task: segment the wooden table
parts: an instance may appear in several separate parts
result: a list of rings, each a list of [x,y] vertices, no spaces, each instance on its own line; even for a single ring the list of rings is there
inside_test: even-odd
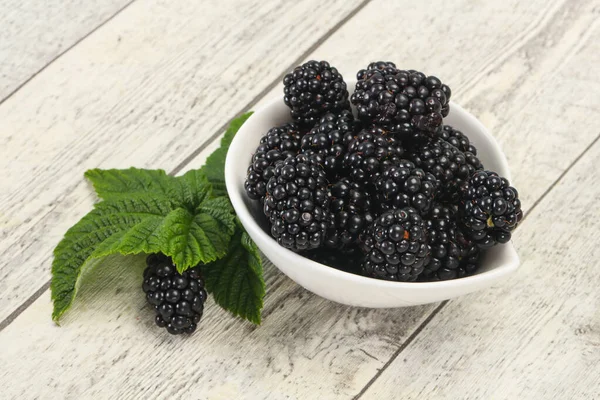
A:
[[[250,1],[221,0],[217,2],[143,0],[49,0],[44,2],[0,0],[0,253],[0,398],[5,399],[131,399],[600,399],[600,99],[600,4],[597,0],[473,1],[364,1],[360,0]],[[270,265],[266,265],[267,292],[263,326],[254,327],[230,316],[209,301],[200,329],[190,338],[173,337],[156,328],[139,286],[143,259],[112,258],[88,275],[76,303],[58,328],[51,320],[49,284],[52,250],[66,230],[88,211],[96,199],[82,173],[89,168],[159,167],[176,174],[203,164],[230,119],[281,93],[282,74],[307,59],[329,59],[348,78],[371,61],[389,58],[404,67],[434,72],[453,88],[453,98],[481,119],[501,143],[512,169],[514,185],[519,188],[527,218],[513,237],[523,264],[517,273],[498,287],[446,302],[405,309],[377,310],[351,308],[329,302],[302,289]]]

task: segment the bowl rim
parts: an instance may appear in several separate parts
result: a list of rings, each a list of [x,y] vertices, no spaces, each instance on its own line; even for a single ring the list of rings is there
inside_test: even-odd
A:
[[[250,125],[251,120],[266,112],[282,102],[281,98],[276,97],[268,101],[254,112],[240,129],[233,139],[227,153],[225,165],[225,181],[228,194],[235,211],[245,229],[249,231],[251,237],[257,236],[264,241],[276,247],[281,251],[292,261],[302,264],[302,268],[317,269],[332,277],[351,281],[355,283],[373,285],[384,288],[400,288],[413,290],[420,289],[437,289],[456,288],[460,286],[471,286],[499,278],[517,269],[519,265],[519,258],[511,241],[502,246],[510,246],[510,259],[493,269],[470,276],[450,280],[426,282],[408,282],[388,281],[364,276],[344,271],[312,260],[281,246],[266,232],[257,223],[242,198],[244,189],[236,184],[237,172],[232,166],[237,154],[246,150],[243,145],[240,133],[244,133],[244,125]],[[503,171],[498,171],[510,181],[511,177],[506,157],[496,140],[479,120],[459,105],[451,101],[450,105],[451,109],[458,110],[470,123],[475,124],[494,145],[498,151]]]

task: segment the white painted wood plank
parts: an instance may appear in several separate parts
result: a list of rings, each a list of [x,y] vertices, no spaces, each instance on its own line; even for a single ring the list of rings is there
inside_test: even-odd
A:
[[[90,209],[94,199],[82,175],[86,169],[134,166],[172,170],[271,83],[297,58],[360,4],[359,0],[346,1],[340,0],[329,3],[332,16],[314,13],[318,0],[290,3],[273,0],[241,3],[235,0],[220,1],[206,8],[193,1],[179,2],[148,0],[133,4],[71,51],[59,59],[0,107],[0,170],[3,178],[0,184],[0,252],[4,255],[0,264],[0,321],[9,314],[48,280],[52,250],[67,229]]]
[[[91,2],[87,0],[53,0],[37,1],[4,0],[0,2],[0,69],[0,100],[3,99],[55,58],[128,4],[130,0],[106,0]]]
[[[515,239],[523,262],[521,269],[503,286],[450,302],[384,372],[361,399],[401,398],[406,399],[434,398],[439,399],[600,399],[600,293],[598,286],[600,271],[597,261],[600,257],[600,240],[596,221],[600,213],[600,187],[596,184],[600,178],[600,140],[574,167],[526,219]]]
[[[435,306],[428,306],[396,310],[366,310],[340,306],[311,295],[282,276],[272,267],[267,267],[268,292],[263,326],[255,328],[236,320],[209,304],[201,329],[189,339],[169,337],[152,325],[151,316],[139,291],[139,270],[128,269],[124,275],[103,280],[96,285],[87,286],[60,328],[54,327],[49,318],[51,307],[47,292],[0,334],[0,344],[10,343],[0,366],[0,384],[11,381],[6,397],[35,396],[77,397],[82,396],[136,398],[150,395],[160,398],[178,397],[272,399],[351,398],[374,376]],[[499,80],[511,78],[511,70],[504,68],[532,39],[517,40],[527,30],[533,40],[532,50],[539,50],[538,37],[553,37],[556,19],[564,19],[569,32],[578,27],[579,18],[589,14],[589,2],[582,6],[568,4],[561,8],[550,2],[533,4],[505,3],[504,8],[489,2],[471,12],[486,20],[486,24],[466,24],[464,30],[453,32],[453,41],[446,41],[447,51],[433,54],[428,61],[454,72],[448,62],[458,53],[464,58],[453,77],[459,82],[470,82],[470,69],[500,74]],[[426,20],[426,8],[415,10],[402,4],[380,2],[369,5],[321,47],[311,57],[329,59],[347,73],[384,54],[393,59],[401,59],[404,50],[397,45],[402,34],[409,37],[406,49],[444,40],[447,31],[426,30],[420,35],[399,31],[396,38],[388,38],[383,31],[362,44],[360,28],[373,26],[381,15],[406,13]],[[553,59],[540,58],[534,62],[542,75],[523,74],[523,83],[510,93],[518,102],[520,93],[537,88],[544,78],[556,79],[547,66]],[[566,167],[594,136],[594,132],[584,131],[562,153]],[[520,185],[535,191],[546,188],[527,178],[527,170],[521,171],[523,154],[517,152],[517,158],[512,160],[515,179],[524,182]],[[578,101],[571,97],[564,101],[572,103],[560,117],[580,124]],[[469,7],[466,1],[446,10],[448,29],[458,29],[449,14],[453,10],[457,18]],[[563,73],[575,60],[584,65],[581,76],[588,77],[593,65],[576,58],[557,69]],[[555,150],[536,154],[536,164],[551,164]],[[509,153],[520,145],[507,130],[503,144]],[[33,372],[38,378],[34,387],[15,378]],[[550,148],[560,133],[558,129],[543,137]],[[563,48],[562,36],[558,36],[547,51]],[[492,121],[499,130],[512,116],[499,113],[505,119]],[[489,48],[468,42],[470,37],[481,37]],[[347,43],[354,43],[366,54],[351,53]],[[491,66],[495,57],[508,51],[512,55]],[[524,194],[529,204],[538,197],[527,189]],[[191,168],[200,166],[205,153],[187,167]],[[579,80],[565,75],[566,80],[578,87]],[[552,170],[548,179],[555,179],[562,170]],[[63,372],[61,381],[49,368]],[[593,89],[595,80],[583,77]],[[537,135],[544,131],[532,130],[526,134]],[[467,107],[478,110],[475,101]],[[479,93],[477,85],[468,93]],[[537,12],[554,17],[540,18]],[[583,44],[592,47],[584,37]],[[551,120],[545,127],[553,128]],[[110,276],[109,267],[103,272]]]

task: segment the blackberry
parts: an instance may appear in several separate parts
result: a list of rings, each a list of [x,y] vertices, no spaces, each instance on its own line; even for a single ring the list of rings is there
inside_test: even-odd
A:
[[[362,255],[360,251],[357,247],[351,247],[345,248],[341,251],[337,251],[326,247],[306,251],[302,253],[303,256],[317,262],[342,271],[357,274],[361,273],[360,259]]]
[[[154,308],[156,313],[155,322],[158,327],[165,327],[170,334],[194,333],[203,313],[203,309],[207,296],[198,266],[187,270],[183,274],[179,274],[171,259],[163,254],[152,254],[146,259],[147,266],[143,273],[144,279],[142,288],[146,295],[147,302]]]
[[[511,239],[511,234],[523,217],[517,190],[509,185],[508,180],[491,171],[478,171],[469,178],[461,187],[461,199],[459,209],[461,221],[467,228],[466,233],[482,248],[489,248],[498,243],[506,243]]]
[[[297,67],[283,78],[284,90],[284,102],[291,110],[292,118],[301,125],[312,127],[326,112],[338,112],[342,110],[350,110],[349,95],[346,84],[338,70],[325,61],[317,61],[313,60]]]
[[[352,138],[346,137],[348,144],[348,150],[344,158],[344,167],[349,168],[348,175],[352,181],[362,184],[368,184],[382,170],[387,166],[392,164],[395,160],[399,160],[404,151],[400,142],[390,134],[390,132],[380,127],[374,126],[361,130],[357,136]]]
[[[415,281],[419,276],[429,261],[430,253],[430,247],[427,240],[424,221],[415,209],[408,207],[387,212],[378,217],[361,237],[361,248],[367,254],[361,268],[364,275],[375,278],[394,281]]]
[[[419,277],[419,281],[434,281],[461,278],[472,274],[477,270],[480,251],[477,245],[464,234],[457,222],[456,212],[454,208],[436,204],[432,209],[426,221],[426,228],[431,250],[431,259],[425,266],[423,273]]]
[[[484,168],[478,158],[471,153],[464,153],[449,143],[441,139],[435,139],[427,143],[418,143],[412,146],[408,152],[407,158],[414,162],[416,166],[434,175],[440,184],[440,195],[442,199],[451,202],[455,202],[457,198],[458,187],[476,171]]]
[[[271,234],[282,246],[295,251],[311,249],[319,247],[324,243],[328,232],[332,227],[332,221],[329,209],[329,199],[327,193],[327,182],[325,174],[321,166],[304,154],[289,157],[285,160],[276,162],[274,172],[268,183],[263,209],[271,224]]]
[[[244,185],[247,194],[251,199],[258,200],[263,200],[266,193],[266,184],[273,175],[275,161],[283,160],[289,156],[297,154],[300,148],[302,135],[301,131],[295,123],[288,123],[270,129],[261,139],[260,143],[253,156],[252,161],[248,169],[247,178]]]
[[[451,92],[450,88],[434,76],[427,76],[421,72],[413,70],[403,70],[397,69],[394,63],[380,61],[369,65],[366,69],[360,70],[357,75],[356,89],[351,97],[352,103],[356,106],[359,118],[385,127],[401,137],[410,135],[417,131],[427,132],[431,135],[438,131],[444,117],[448,115]]]
[[[472,144],[466,135],[449,125],[444,125],[440,133],[441,138],[455,147],[466,154],[468,152],[475,156],[477,155],[477,151],[476,147]]]
[[[416,167],[414,163],[408,160],[401,159],[388,166],[376,180],[375,185],[376,192],[375,201],[379,210],[383,212],[399,208],[410,206],[414,208],[422,215],[430,210],[433,200],[437,193],[438,182],[432,174],[424,172],[422,169]]]
[[[343,158],[346,152],[346,147],[344,141],[344,136],[354,136],[356,125],[354,118],[351,112],[347,110],[343,110],[339,114],[327,113],[320,120],[307,134],[302,137],[301,144],[302,153],[310,154],[318,154],[322,156],[322,165],[329,178],[334,179],[338,176],[342,169]]]
[[[354,244],[360,234],[367,226],[373,222],[373,215],[371,212],[371,201],[369,193],[360,184],[353,182],[347,178],[343,178],[329,187],[330,209],[333,214],[335,229],[328,237],[326,243],[328,247],[345,249]]]

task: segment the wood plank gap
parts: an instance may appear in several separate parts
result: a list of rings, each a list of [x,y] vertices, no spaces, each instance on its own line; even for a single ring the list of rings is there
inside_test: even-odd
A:
[[[381,375],[397,358],[412,342],[419,334],[431,321],[441,310],[447,303],[448,305],[449,300],[445,300],[436,307],[430,314],[413,332],[402,344],[391,357],[383,366],[369,381],[353,399],[354,400],[360,399],[363,395]]]
[[[20,305],[10,314],[2,321],[0,323],[0,332],[9,325],[23,312],[41,296],[45,291],[49,289],[51,280],[49,280],[35,292]]]
[[[346,23],[362,10],[371,0],[365,0],[323,35],[285,69],[285,71],[289,71],[312,53],[325,41],[330,37]],[[35,292],[20,305],[0,323],[0,332],[9,325],[47,290],[49,289],[51,280],[49,279],[46,283]],[[203,151],[208,146],[222,134],[231,121],[227,121],[214,133],[169,173],[171,175],[175,175]],[[31,77],[20,85],[4,99],[0,100],[0,105],[15,93],[22,87],[64,54],[127,8],[137,0],[132,0],[104,22],[57,56]],[[286,72],[284,72],[249,102],[240,112],[236,114],[236,117],[246,112],[262,98],[272,90],[283,78]]]
[[[596,137],[573,161],[559,176],[542,194],[532,205],[524,214],[523,221],[538,205],[554,188],[562,179],[582,158],[600,139],[600,132]]]
[[[37,71],[33,73],[30,77],[26,79],[10,92],[4,98],[0,99],[0,106],[36,77],[64,55],[102,27],[112,20],[123,11],[125,10],[137,0],[132,0],[119,9],[116,12],[86,34],[77,40],[72,44],[53,58]],[[0,322],[0,331],[2,326]]]
[[[247,112],[261,99],[277,86],[283,79],[286,74],[310,55],[337,31],[363,9],[371,0],[366,0],[361,3],[351,12],[323,35],[304,52],[288,66],[284,70],[275,80],[259,93],[238,113],[235,115],[234,119]],[[227,121],[212,135],[201,145],[196,149],[178,165],[174,169],[170,174],[175,175],[180,171],[203,151],[208,146],[222,134],[232,121]]]

